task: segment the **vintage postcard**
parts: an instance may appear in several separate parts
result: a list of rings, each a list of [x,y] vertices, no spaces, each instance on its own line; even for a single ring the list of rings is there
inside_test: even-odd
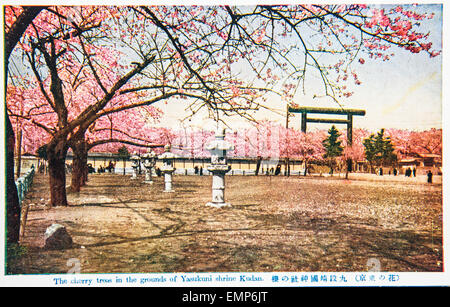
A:
[[[4,80],[4,145],[3,268],[0,285],[90,286],[211,287],[397,286],[435,286],[450,285],[444,248],[446,211],[445,111],[446,107],[443,37],[445,9],[441,2],[408,3],[292,2],[269,3],[185,2],[126,2],[86,5],[64,2],[60,4],[13,2],[3,4]],[[177,298],[181,301],[265,301],[267,292],[202,295],[190,291]]]

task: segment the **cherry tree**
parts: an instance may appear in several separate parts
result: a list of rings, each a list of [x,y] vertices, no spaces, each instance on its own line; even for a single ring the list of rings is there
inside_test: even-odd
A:
[[[391,139],[396,149],[397,155],[401,158],[405,158],[409,156],[412,152],[412,134],[413,132],[409,130],[398,129],[394,129],[390,128],[392,129],[386,129],[386,135],[390,136]]]
[[[248,76],[260,80],[264,87],[277,88],[287,101],[292,100],[297,89],[306,91],[306,79],[316,73],[323,84],[322,92],[314,94],[329,96],[337,102],[342,97],[347,97],[352,94],[346,86],[350,81],[358,85],[362,83],[353,64],[361,65],[369,58],[388,60],[394,55],[393,45],[405,49],[413,53],[426,52],[433,58],[441,52],[432,49],[428,34],[420,33],[420,23],[434,17],[430,13],[420,13],[409,6],[375,6],[347,4],[349,5],[290,5],[268,6],[230,6],[137,8],[168,35],[180,54],[197,54],[199,61],[205,61],[213,57],[217,57],[224,52],[228,53],[227,64],[247,65],[253,73]],[[236,95],[242,94],[242,89],[236,86]],[[226,106],[223,111],[232,110],[231,106]],[[195,34],[200,32],[201,39]],[[209,85],[205,79],[205,87]]]
[[[7,114],[11,121],[15,134],[17,137],[17,149],[19,161],[18,166],[18,171],[20,164],[20,154],[22,151],[26,153],[32,153],[36,152],[37,148],[48,141],[48,136],[44,130],[24,119],[34,112],[35,102],[40,98],[35,94],[39,94],[30,82],[22,82],[24,83],[17,86],[12,85],[8,85],[7,90],[7,97],[8,105]]]
[[[433,154],[442,155],[442,129],[431,128],[432,129],[421,131],[414,131],[398,129],[387,129],[386,134],[390,136],[395,146],[397,152],[401,158],[405,158],[410,156],[413,154]]]
[[[326,132],[319,130],[304,133],[298,130],[291,128],[287,128],[277,123],[268,121],[263,121],[250,128],[240,131],[233,132],[228,134],[228,139],[235,147],[234,151],[229,154],[236,156],[255,158],[260,157],[262,161],[266,161],[266,164],[277,164],[286,159],[286,157],[300,159],[304,161],[307,168],[309,161],[318,161],[323,160],[324,149],[321,141],[326,137]]]
[[[214,58],[221,59],[223,54],[229,55],[223,59],[226,69],[237,70],[241,67],[246,67],[245,78],[254,80],[255,88],[259,83],[265,90],[278,93],[286,102],[292,104],[296,93],[300,91],[313,91],[314,97],[329,97],[339,105],[341,100],[352,95],[351,86],[359,86],[363,83],[358,76],[358,68],[369,59],[387,61],[395,55],[396,47],[401,48],[413,53],[427,53],[431,58],[440,55],[440,50],[433,50],[427,33],[421,33],[421,24],[434,17],[432,13],[422,13],[419,7],[396,5],[375,6],[350,4],[344,5],[215,6],[201,7],[140,7],[135,10],[153,22],[166,33],[182,58],[189,60],[185,55],[195,55],[194,64]],[[212,106],[214,111],[219,110],[226,114],[235,113],[251,118],[245,105],[239,104],[217,103]],[[206,70],[195,75],[208,90],[210,76]],[[317,76],[323,87],[310,89],[307,81]],[[231,86],[234,96],[240,96],[244,91],[239,87],[241,83],[237,82]],[[256,108],[270,108],[270,104],[262,100],[254,103]],[[194,111],[205,105],[211,107],[208,103],[200,101],[198,105],[193,104]],[[362,150],[348,148],[347,156],[353,155]],[[219,100],[216,95],[212,95],[212,101]],[[200,33],[201,39],[195,34]]]
[[[86,131],[83,138],[79,139],[77,143],[71,145],[73,152],[72,177],[71,190],[75,192],[80,191],[81,186],[85,185],[88,178],[87,161],[89,151],[117,152],[120,146],[128,145],[130,153],[140,148],[161,148],[164,146],[161,142],[162,137],[157,129],[153,128],[149,119],[156,120],[160,113],[157,109],[151,106],[139,107],[109,114],[96,120]]]
[[[29,117],[30,121],[53,136],[47,146],[47,153],[49,164],[51,199],[51,205],[66,205],[65,184],[65,157],[70,143],[75,147],[78,140],[84,136],[84,132],[96,118],[98,111],[104,108],[114,97],[118,90],[153,61],[153,57],[146,58],[140,63],[120,77],[112,71],[108,78],[100,80],[100,74],[101,68],[95,69],[94,64],[88,49],[87,41],[94,40],[95,36],[87,36],[88,32],[99,27],[98,21],[104,17],[98,9],[90,7],[77,11],[72,8],[57,8],[53,11],[49,9],[41,13],[32,23],[19,43],[24,55],[27,59],[37,84],[44,99],[40,100],[39,116]],[[105,52],[101,53],[102,46],[98,46],[96,51],[100,56],[101,64],[111,67],[118,66],[114,61],[114,56],[107,57]],[[93,77],[84,82],[89,69],[93,71]],[[8,8],[12,15],[16,12],[14,8]],[[92,78],[98,82],[96,88],[92,82]],[[79,92],[69,91],[76,88]],[[61,18],[65,14],[66,18]]]
[[[6,193],[7,198],[6,209],[6,236],[8,244],[18,243],[19,239],[20,225],[20,206],[14,178],[14,156],[15,138],[12,125],[8,114],[5,114],[6,124],[6,179],[7,189]],[[30,23],[39,13],[44,8],[40,6],[33,6],[31,7],[25,7],[19,15],[5,17],[5,24],[6,24],[4,40],[4,50],[5,54],[4,61],[5,75],[7,75],[9,70],[9,63],[10,55]],[[7,78],[5,78],[5,98],[7,94]]]
[[[431,154],[435,154],[442,155],[442,129],[433,128],[428,130],[419,132],[414,131],[411,134],[410,140],[412,149],[415,153]]]
[[[129,8],[83,7],[57,7],[48,9],[39,15],[25,35],[20,44],[22,51],[28,62],[45,102],[39,111],[48,115],[44,123],[42,119],[27,118],[34,124],[39,126],[53,136],[47,147],[49,163],[51,194],[51,203],[55,205],[66,205],[64,163],[68,147],[72,147],[75,152],[84,152],[84,143],[85,133],[94,122],[103,116],[141,106],[148,105],[174,96],[191,97],[206,101],[209,94],[214,93],[224,100],[230,98],[226,93],[229,87],[217,88],[209,87],[205,94],[199,84],[205,80],[192,81],[195,72],[185,58],[180,58],[178,51],[167,47],[167,38],[161,40],[158,32],[143,20],[139,23],[141,15],[130,15]],[[134,57],[128,56],[128,63],[122,65],[123,53],[117,50],[126,47],[134,52],[137,61],[132,61]],[[209,69],[213,75],[215,69],[210,64],[204,64],[201,69]],[[248,101],[253,92],[235,98]],[[114,32],[120,39],[120,44],[114,44]],[[213,81],[226,82],[230,77],[224,77]],[[188,66],[189,70],[182,75],[184,66]],[[119,28],[124,23],[129,26]],[[14,7],[8,10],[14,13]],[[113,22],[107,19],[113,17]],[[140,32],[138,36],[135,27]]]
[[[363,144],[364,140],[369,137],[370,133],[365,129],[358,128],[352,130],[352,144],[350,145],[347,138],[347,130],[341,131],[341,140],[344,147],[343,154],[341,157],[341,164],[347,164],[345,178],[348,179],[348,174],[353,168],[353,161],[365,161],[365,149]]]
[[[326,131],[322,130],[317,130],[309,132],[306,133],[300,132],[300,136],[298,139],[298,145],[297,145],[299,152],[299,156],[303,159],[304,163],[304,175],[306,176],[308,169],[308,165],[310,161],[323,161],[323,157],[325,153],[325,148],[323,147],[322,140],[324,140],[326,136]]]
[[[47,105],[40,110],[53,112],[51,125],[32,118],[27,119],[53,135],[48,144],[52,205],[63,205],[67,203],[64,190],[65,178],[61,172],[68,147],[75,147],[92,124],[102,116],[179,96],[190,99],[189,109],[193,114],[205,106],[212,117],[220,121],[234,113],[252,120],[250,110],[270,107],[262,95],[268,92],[276,92],[289,102],[297,90],[306,90],[306,78],[315,73],[322,82],[322,93],[336,100],[350,95],[345,84],[351,79],[357,84],[361,83],[352,64],[363,64],[365,57],[388,59],[393,54],[389,46],[398,46],[414,53],[427,52],[432,58],[440,53],[432,49],[427,35],[419,33],[417,22],[433,16],[407,10],[401,6],[393,6],[386,9],[371,8],[365,5],[284,5],[280,6],[208,6],[98,7],[51,7],[42,12],[27,29],[20,42],[21,51]],[[21,8],[6,7],[7,27],[11,24]]]

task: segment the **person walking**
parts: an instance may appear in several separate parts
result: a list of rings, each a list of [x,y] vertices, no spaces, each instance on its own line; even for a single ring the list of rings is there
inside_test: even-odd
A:
[[[432,183],[432,177],[433,175],[430,169],[427,174],[427,181],[428,183]]]

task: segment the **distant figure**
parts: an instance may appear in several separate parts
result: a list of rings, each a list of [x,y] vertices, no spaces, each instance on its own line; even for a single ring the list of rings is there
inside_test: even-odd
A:
[[[270,174],[273,175],[274,173],[274,169],[272,166],[270,169]]]
[[[159,177],[163,174],[162,173],[159,167],[157,167],[155,171],[157,176]]]
[[[195,175],[199,174],[199,170],[198,166],[195,166],[194,169],[194,173]]]
[[[110,173],[113,172],[114,172],[115,165],[114,164],[112,161],[109,161],[109,164],[107,168]]]
[[[203,174],[203,167],[201,166],[199,170],[199,175],[202,176]]]
[[[406,177],[410,177],[411,175],[411,168],[408,167],[406,171],[405,170],[405,175]]]
[[[88,163],[87,165],[88,173],[95,173],[95,170],[91,163]]]
[[[412,171],[413,175],[413,177],[416,177],[416,168],[414,167]]]
[[[393,172],[394,176],[398,175],[397,174],[397,169],[395,168],[394,167]]]
[[[275,175],[279,175],[281,171],[281,166],[279,163],[276,167],[275,171]]]
[[[383,170],[380,166],[379,173],[380,174],[378,175],[383,176]]]
[[[427,181],[428,183],[432,183],[432,177],[433,175],[430,169],[427,174]]]

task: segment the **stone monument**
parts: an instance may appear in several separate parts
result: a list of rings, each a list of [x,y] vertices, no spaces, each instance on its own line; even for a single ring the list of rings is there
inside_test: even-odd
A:
[[[132,160],[132,165],[133,171],[131,179],[135,180],[138,179],[138,170],[141,158],[135,153],[130,157],[131,162]]]
[[[158,157],[163,161],[163,165],[160,170],[164,175],[164,179],[165,187],[164,192],[175,192],[172,188],[172,174],[175,170],[174,165],[174,160],[176,156],[176,155],[171,152],[171,146],[166,144],[164,148],[165,152]]]
[[[227,151],[235,149],[233,148],[235,147],[228,142],[224,140],[225,136],[225,129],[218,128],[215,134],[215,139],[211,143],[207,144],[206,148],[211,154],[211,164],[207,166],[207,170],[212,173],[212,201],[205,205],[220,208],[226,206],[230,206],[230,204],[225,202],[225,175],[231,168],[231,166],[227,164],[227,160],[226,155]]]
[[[143,161],[143,165],[145,168],[145,178],[144,182],[147,183],[151,184],[153,183],[152,176],[152,170],[154,167],[156,163],[157,156],[155,152],[148,149],[147,153],[143,154],[141,158]]]

